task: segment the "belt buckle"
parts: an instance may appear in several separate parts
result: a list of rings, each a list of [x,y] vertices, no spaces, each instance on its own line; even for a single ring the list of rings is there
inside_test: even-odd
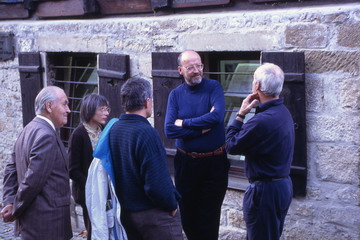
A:
[[[197,158],[197,154],[199,153],[193,152],[190,153],[192,158]]]

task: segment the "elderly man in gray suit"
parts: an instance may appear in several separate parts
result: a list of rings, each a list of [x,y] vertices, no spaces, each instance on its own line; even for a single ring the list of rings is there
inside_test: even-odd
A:
[[[67,121],[67,117],[70,112],[68,105],[68,99],[65,93],[61,88],[51,86],[43,88],[35,99],[35,108],[36,116],[22,131],[15,144],[11,162],[6,167],[5,171],[3,200],[5,207],[2,209],[1,214],[5,222],[17,220],[16,229],[16,235],[20,235],[22,240],[67,240],[72,238],[70,211],[70,192],[67,154],[62,142],[56,132],[56,128],[62,127]]]

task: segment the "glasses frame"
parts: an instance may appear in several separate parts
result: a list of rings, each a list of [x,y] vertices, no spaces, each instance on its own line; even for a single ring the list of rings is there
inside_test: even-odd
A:
[[[195,68],[201,71],[204,69],[204,64],[195,64],[193,65],[185,66],[181,66],[184,68],[188,71],[194,71],[195,69]]]
[[[104,107],[99,107],[96,109],[102,112],[106,112],[106,110],[109,114],[111,112],[111,108],[107,106],[102,106]]]

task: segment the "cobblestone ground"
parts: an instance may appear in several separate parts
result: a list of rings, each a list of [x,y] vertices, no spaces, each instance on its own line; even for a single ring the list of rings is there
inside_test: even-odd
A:
[[[20,240],[20,238],[14,236],[14,223],[7,223],[3,222],[0,218],[0,239],[3,240]],[[78,234],[79,234],[78,232],[74,232],[72,240],[83,240],[86,238],[79,237]]]

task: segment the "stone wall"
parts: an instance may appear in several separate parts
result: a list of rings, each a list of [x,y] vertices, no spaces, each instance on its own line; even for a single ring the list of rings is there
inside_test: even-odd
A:
[[[249,50],[304,51],[306,60],[306,97],[308,180],[306,197],[293,199],[286,222],[282,239],[306,240],[311,239],[360,239],[360,192],[359,188],[360,124],[360,4],[353,3],[333,6],[324,6],[266,11],[239,11],[193,14],[176,14],[165,16],[122,16],[103,19],[81,20],[47,20],[3,21],[0,25],[0,32],[13,32],[15,36],[15,44],[16,52],[59,52],[63,51],[130,54],[131,63],[131,75],[151,79],[151,51],[181,51],[185,49],[194,49],[200,51],[244,51]],[[21,100],[18,66],[18,58],[13,61],[0,62],[0,170],[2,175],[5,164],[9,161],[12,147],[22,125]],[[221,223],[221,239],[232,240],[245,239],[245,228],[242,216],[242,191],[229,190],[224,201]]]

